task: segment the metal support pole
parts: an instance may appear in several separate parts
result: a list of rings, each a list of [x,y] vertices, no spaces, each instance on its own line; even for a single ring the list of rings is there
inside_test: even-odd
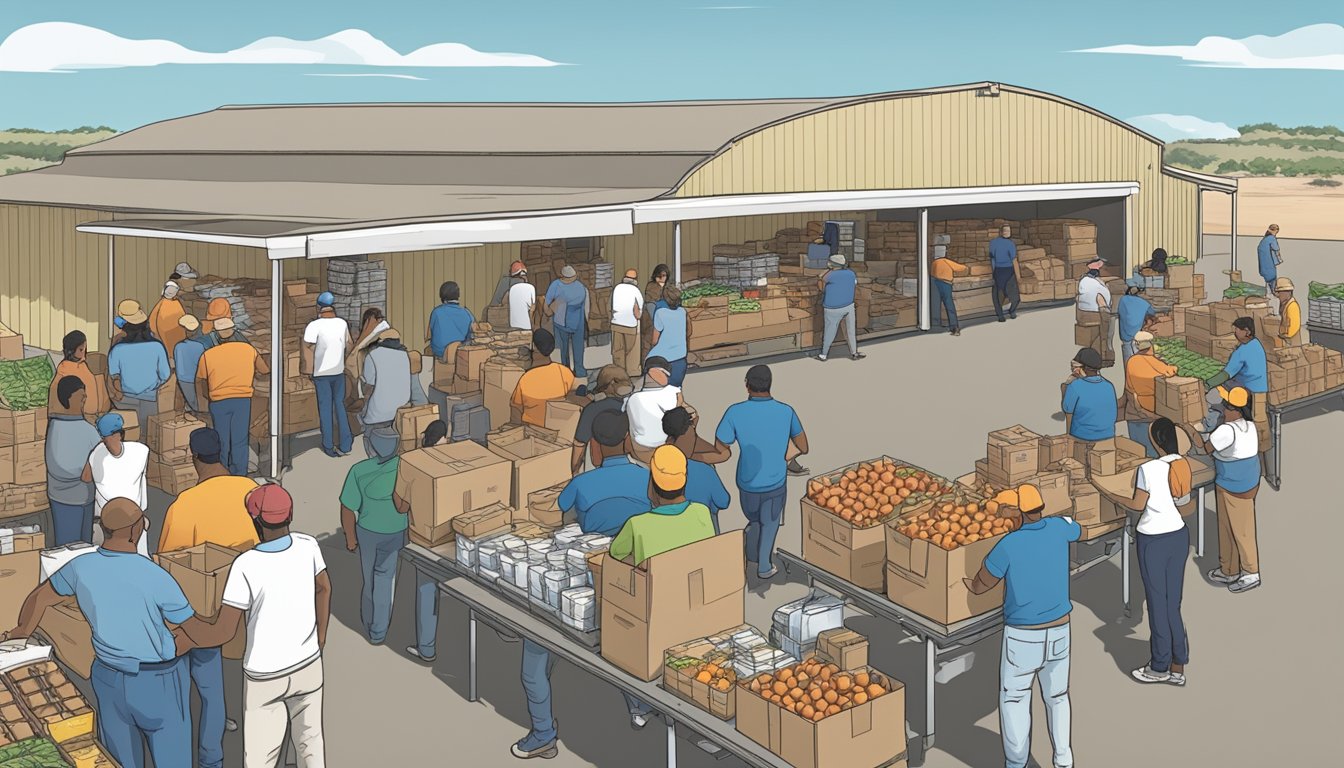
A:
[[[1197,528],[1196,555],[1201,558],[1204,555],[1205,547],[1205,526],[1206,508],[1205,489],[1201,487],[1198,491],[1197,502]]]
[[[926,725],[923,747],[925,752],[932,747],[935,741],[935,723],[936,649],[932,638],[925,640],[926,650]]]
[[[1135,247],[1133,205],[1134,198],[1132,194],[1124,197],[1124,223],[1123,230],[1124,234],[1123,269],[1123,274],[1126,278],[1131,275],[1134,267],[1138,262],[1138,258],[1135,252]]]
[[[927,331],[931,329],[931,309],[929,261],[931,254],[929,245],[928,222],[928,208],[920,208],[918,230],[919,276],[917,289],[918,303],[918,321],[920,330]]]
[[[1238,195],[1235,190],[1231,193],[1231,233],[1230,256],[1230,269],[1234,270],[1238,269],[1238,239],[1237,235],[1238,219]]]
[[[1277,491],[1281,489],[1281,466],[1282,462],[1281,447],[1281,437],[1282,411],[1276,409],[1269,412],[1271,430],[1272,474],[1271,486]]]
[[[673,255],[674,259],[673,276],[673,283],[679,285],[681,282],[682,260],[681,237],[681,222],[677,220],[674,224],[673,235]]]
[[[478,702],[477,681],[477,621],[475,609],[469,609],[469,702]]]
[[[1122,581],[1122,595],[1126,617],[1131,615],[1130,596],[1130,551],[1132,540],[1127,521],[1125,526],[1122,530],[1122,555],[1121,559]]]
[[[667,768],[676,768],[677,758],[676,722],[669,716],[665,716],[667,736],[666,749],[666,762]]]
[[[115,236],[108,235],[107,264],[107,275],[108,321],[108,340],[115,336],[116,328],[115,322],[116,314],[115,283]]]
[[[283,279],[282,259],[272,258],[271,303],[271,337],[269,447],[270,458],[269,477],[276,478],[280,476],[281,458],[280,453],[281,435],[281,389],[283,381],[283,368],[284,352],[282,344],[282,317]]]

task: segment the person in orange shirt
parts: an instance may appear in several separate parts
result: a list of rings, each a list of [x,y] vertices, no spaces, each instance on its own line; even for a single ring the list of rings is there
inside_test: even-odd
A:
[[[946,252],[947,246],[941,243],[933,247],[933,259],[931,265],[931,273],[939,302],[946,313],[947,326],[951,328],[951,335],[960,336],[959,322],[953,296],[953,281],[955,276],[969,274],[969,268],[947,257]],[[941,239],[947,236],[937,236]]]
[[[532,366],[519,380],[511,399],[511,422],[545,427],[546,402],[562,400],[573,390],[576,379],[575,375],[568,367],[550,360],[555,348],[555,337],[543,328],[532,332],[533,345]]]
[[[67,376],[77,377],[85,384],[86,397],[82,415],[95,417],[111,407],[102,377],[92,373],[87,364],[87,337],[82,331],[73,331],[65,335],[62,345],[63,359],[58,365],[49,392],[49,408],[57,411],[57,386],[61,379]]]
[[[1176,376],[1177,367],[1166,363],[1156,356],[1153,345],[1155,335],[1146,331],[1138,331],[1134,338],[1135,353],[1130,357],[1125,367],[1125,387],[1122,403],[1121,417],[1126,421],[1130,438],[1143,445],[1150,459],[1158,457],[1152,444],[1149,432],[1152,423],[1156,417],[1156,378]]]
[[[172,361],[174,350],[177,344],[186,338],[186,330],[178,323],[187,312],[178,298],[180,288],[176,282],[170,280],[165,283],[161,299],[155,305],[148,316],[151,333],[165,346],[169,360]]]
[[[156,552],[165,553],[209,543],[241,551],[250,550],[260,542],[257,531],[246,508],[246,496],[258,486],[251,478],[230,475],[221,462],[221,439],[215,429],[204,427],[193,431],[189,438],[189,446],[198,480],[195,486],[182,492],[168,508]],[[238,724],[226,717],[221,648],[193,648],[188,653],[191,680],[196,686],[202,703],[198,726],[199,766],[221,765],[223,758],[222,738],[226,730],[237,730]]]
[[[1295,287],[1290,279],[1285,277],[1279,277],[1275,284],[1275,293],[1280,303],[1281,324],[1278,342],[1278,346],[1302,346],[1303,342],[1301,334],[1302,326],[1300,306],[1293,294]]]
[[[232,309],[227,299],[223,298],[215,298],[208,303],[206,317],[201,326],[202,335],[210,336],[216,329],[215,325],[216,321],[226,318],[232,320]],[[218,341],[213,336],[211,341]]]
[[[254,379],[269,373],[269,367],[253,346],[236,335],[232,319],[223,316],[214,321],[215,331],[219,338],[218,343],[204,352],[198,365],[196,387],[199,406],[207,406],[214,426],[222,442],[224,462],[234,475],[245,475],[248,467],[248,435]]]

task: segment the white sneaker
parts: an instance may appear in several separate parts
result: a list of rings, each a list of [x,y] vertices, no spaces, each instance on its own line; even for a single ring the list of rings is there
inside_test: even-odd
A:
[[[1173,671],[1166,682],[1171,685],[1182,687],[1186,685],[1186,677],[1184,673],[1179,673]]]
[[[1218,567],[1209,571],[1207,575],[1209,579],[1217,583],[1228,585],[1235,583],[1239,580],[1240,574],[1230,576],[1222,572]]]
[[[1235,593],[1240,593],[1248,591],[1259,586],[1261,582],[1259,574],[1246,574],[1228,586],[1229,591]]]
[[[635,730],[642,730],[649,723],[649,716],[640,714],[631,714],[631,727]]]
[[[1169,682],[1171,676],[1171,672],[1157,672],[1152,670],[1150,666],[1146,665],[1138,669],[1133,670],[1131,674],[1134,679],[1141,683],[1149,684],[1154,683],[1164,683]]]

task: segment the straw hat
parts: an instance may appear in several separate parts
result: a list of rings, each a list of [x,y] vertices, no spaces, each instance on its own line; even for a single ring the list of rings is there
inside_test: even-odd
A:
[[[1295,286],[1289,278],[1285,277],[1281,277],[1276,280],[1275,287],[1275,291],[1278,292],[1288,291],[1290,292],[1295,290]]]

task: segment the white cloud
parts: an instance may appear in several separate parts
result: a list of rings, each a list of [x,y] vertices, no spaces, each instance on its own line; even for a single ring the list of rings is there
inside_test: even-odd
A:
[[[222,53],[196,51],[169,40],[131,40],[91,26],[65,22],[44,22],[21,27],[0,43],[0,71],[33,72],[68,72],[80,70],[183,64],[347,65],[377,67],[548,67],[560,64],[535,55],[516,53],[482,52],[460,43],[436,43],[402,54],[364,30],[350,29],[315,40],[294,40],[282,37],[265,37],[242,47]]]
[[[362,77],[377,78],[400,79],[416,81],[427,81],[427,78],[419,77],[407,74],[377,73],[303,73],[307,76],[318,77]]]
[[[1241,136],[1236,129],[1222,122],[1210,122],[1194,116],[1159,113],[1128,118],[1126,122],[1166,142],[1188,139],[1231,139]]]
[[[1344,25],[1324,23],[1301,27],[1277,36],[1256,35],[1240,39],[1212,36],[1203,38],[1194,45],[1178,45],[1162,46],[1126,44],[1087,49],[1076,52],[1176,57],[1200,66],[1263,69],[1289,69],[1344,70]]]

